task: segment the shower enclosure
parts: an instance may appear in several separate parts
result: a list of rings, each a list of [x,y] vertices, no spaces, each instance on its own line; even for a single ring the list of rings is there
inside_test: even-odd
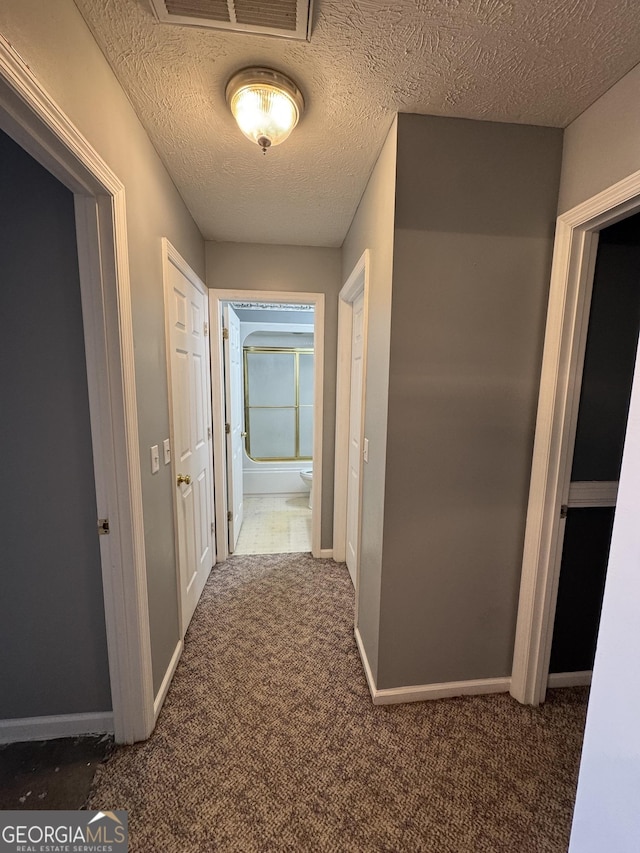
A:
[[[245,445],[247,456],[256,462],[289,461],[308,461],[312,459],[313,447],[313,350],[308,348],[244,346],[244,393],[246,438]]]

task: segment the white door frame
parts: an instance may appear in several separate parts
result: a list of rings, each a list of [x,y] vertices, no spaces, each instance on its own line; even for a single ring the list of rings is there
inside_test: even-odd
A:
[[[333,534],[334,542],[334,559],[338,562],[345,562],[346,556],[347,496],[350,414],[351,356],[353,316],[353,304],[360,294],[364,292],[363,345],[363,369],[362,382],[363,404],[361,408],[362,418],[360,444],[362,448],[364,429],[364,405],[366,382],[368,319],[370,253],[366,248],[339,293],[338,312],[337,372],[336,383],[336,415]],[[359,559],[356,574],[356,593],[359,585]],[[360,515],[361,511],[362,483],[363,477],[361,472],[360,483]]]
[[[228,510],[226,456],[226,438],[223,427],[225,407],[224,374],[222,355],[222,312],[223,302],[259,302],[314,305],[314,413],[312,507],[312,556],[317,557],[327,556],[321,547],[322,493],[323,399],[324,389],[324,293],[210,289],[210,331],[212,384],[213,442],[216,521],[216,539],[217,561],[225,561],[229,555],[227,531],[227,514]]]
[[[244,518],[244,496],[243,469],[245,452],[244,431],[244,408],[242,395],[244,382],[244,368],[242,355],[241,320],[229,303],[223,306],[223,322],[228,334],[223,342],[223,362],[225,366],[225,422],[229,424],[231,430],[226,436],[227,501],[230,505],[229,512],[231,516],[227,525],[228,540],[231,553],[235,552],[240,531]],[[238,364],[235,372],[233,366],[234,348],[237,352]],[[239,495],[242,495],[238,515],[235,514]],[[233,411],[236,401],[240,403],[240,412]],[[240,455],[234,461],[234,449]],[[241,482],[237,483],[238,469]],[[237,341],[233,332],[237,330]],[[233,474],[229,478],[229,470]]]
[[[173,485],[172,499],[174,520],[176,580],[180,639],[172,660],[171,670],[174,671],[183,649],[184,637],[188,626],[185,622],[183,607],[183,591],[180,572],[180,561],[178,535],[179,528],[178,517],[179,505],[175,486],[177,474],[175,451],[175,432],[171,357],[172,357],[169,301],[172,291],[170,280],[170,265],[174,266],[207,300],[207,310],[204,322],[209,323],[208,310],[209,291],[206,286],[167,238],[162,237],[163,279],[167,375],[169,402],[169,415],[172,481]],[[212,478],[211,483],[211,506],[214,511],[209,523],[215,522],[215,508]],[[212,565],[215,565],[215,541],[212,542]],[[213,443],[209,443],[210,453]],[[206,366],[210,369],[210,364]]]
[[[109,519],[110,534],[99,536],[115,740],[123,744],[147,738],[154,727],[154,710],[136,399],[125,198],[125,187],[52,99],[7,40],[0,33],[0,127],[75,195],[77,237],[98,517]]]
[[[595,261],[599,230],[620,220],[640,209],[640,175],[639,171],[558,217],[552,271],[533,458],[510,694],[523,703],[537,705],[544,700],[547,686],[559,576],[563,522],[560,517],[561,506],[568,503],[570,478]]]

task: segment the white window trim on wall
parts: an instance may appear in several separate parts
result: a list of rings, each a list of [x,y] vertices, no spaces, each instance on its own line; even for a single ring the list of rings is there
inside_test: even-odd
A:
[[[511,694],[521,703],[536,705],[544,700],[549,677],[549,665],[560,569],[562,531],[561,506],[569,502],[570,477],[598,236],[600,230],[640,210],[640,175],[639,171],[558,217],[551,280],[535,438],[511,685]]]
[[[324,297],[323,293],[210,289],[210,345],[211,349],[214,481],[216,516],[216,559],[222,563],[229,555],[227,528],[227,479],[226,464],[215,464],[215,460],[226,460],[225,434],[222,428],[224,421],[225,403],[222,352],[222,311],[224,302],[259,302],[314,305],[314,415],[312,505],[312,556],[317,557],[332,557],[332,549],[321,549],[322,493],[323,400],[324,392]]]
[[[0,33],[0,127],[74,193],[81,288],[98,516],[110,520],[110,535],[99,536],[115,740],[122,744],[147,738],[155,725],[138,436],[125,197],[124,186],[46,91],[7,40]],[[42,717],[36,723],[52,737],[59,731],[84,733],[82,715],[51,718],[51,726],[42,728]]]

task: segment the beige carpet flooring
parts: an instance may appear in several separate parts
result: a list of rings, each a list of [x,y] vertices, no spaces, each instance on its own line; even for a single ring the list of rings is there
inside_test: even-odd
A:
[[[539,709],[519,706],[507,694],[378,707],[372,705],[353,638],[353,592],[345,566],[326,560],[316,561],[306,554],[235,557],[214,569],[187,635],[185,650],[153,737],[144,743],[118,749],[97,772],[88,806],[103,809],[128,809],[133,853],[277,853],[284,850],[299,853],[558,853],[567,849],[587,697],[586,689],[550,691],[547,703]]]

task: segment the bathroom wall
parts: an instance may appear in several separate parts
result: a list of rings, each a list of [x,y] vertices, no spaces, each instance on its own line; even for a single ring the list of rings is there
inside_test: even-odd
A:
[[[310,247],[207,242],[206,246],[207,284],[209,288],[297,292],[316,292],[325,294],[324,378],[321,548],[330,550],[333,540],[333,493],[335,429],[335,398],[337,331],[337,303],[341,282],[341,249]]]

